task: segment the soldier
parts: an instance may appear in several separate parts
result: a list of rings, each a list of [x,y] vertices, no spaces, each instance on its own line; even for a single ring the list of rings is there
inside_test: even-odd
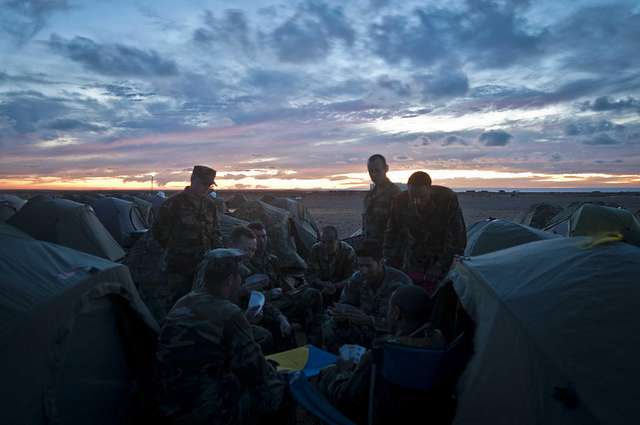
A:
[[[252,222],[248,227],[256,234],[257,248],[251,260],[246,265],[252,274],[261,274],[269,277],[267,295],[270,305],[283,313],[285,317],[300,323],[304,326],[306,335],[309,342],[317,346],[322,346],[322,310],[323,304],[321,291],[304,284],[297,286],[298,279],[293,276],[284,276],[281,272],[278,265],[278,257],[267,252],[268,239],[266,230],[263,224],[258,222]],[[285,339],[281,348],[289,348]],[[274,335],[274,340],[278,340],[277,335]]]
[[[385,237],[384,254],[388,264],[401,268],[413,278],[414,282],[432,291],[440,280],[447,274],[455,255],[463,254],[466,244],[466,231],[464,219],[455,192],[445,187],[432,185],[431,178],[427,173],[419,171],[412,174],[408,181],[408,189],[394,199]]]
[[[307,262],[308,266],[307,280],[314,286],[322,288],[323,302],[336,301],[346,282],[355,271],[356,261],[356,254],[354,249],[348,244],[338,239],[338,232],[335,226],[325,226],[321,232],[321,241],[313,245]]]
[[[364,238],[377,240],[381,244],[383,244],[385,231],[390,212],[391,200],[402,191],[388,179],[386,175],[389,169],[385,157],[379,154],[375,154],[368,159],[367,166],[370,177],[374,185],[373,189],[366,194],[364,201],[364,209],[362,226]]]
[[[214,169],[196,164],[193,169],[191,176],[191,185],[187,187],[181,192],[173,196],[163,203],[152,230],[155,238],[165,251],[165,260],[171,304],[190,291],[193,281],[195,270],[203,255],[210,250],[221,246],[216,206],[212,198],[208,196],[211,185],[215,184],[214,180],[216,173]]]
[[[365,239],[357,251],[357,259],[358,271],[347,281],[340,297],[340,302],[328,310],[330,318],[324,325],[324,331],[325,343],[329,351],[336,352],[342,344],[355,344],[370,347],[373,339],[377,336],[387,334],[389,330],[386,321],[388,302],[392,293],[400,286],[412,284],[411,279],[401,271],[384,265],[382,254],[382,248],[377,240]]]
[[[432,307],[430,297],[424,289],[413,285],[405,285],[400,287],[392,294],[387,311],[387,321],[391,335],[382,338],[376,342],[392,341],[404,345],[424,348],[443,349],[446,345],[443,335],[438,329],[434,329],[429,321]],[[354,371],[354,363],[340,358],[337,365],[323,371],[320,381],[319,388],[331,403],[357,423],[367,423],[366,415],[373,359],[372,352],[368,350],[362,357]]]
[[[215,249],[206,254],[198,269],[193,290],[179,300],[167,316],[160,332],[156,357],[156,368],[159,380],[159,406],[161,414],[172,424],[241,424],[254,422],[258,419],[265,423],[279,423],[274,415],[283,414],[286,383],[266,361],[258,344],[254,341],[249,324],[240,308],[236,304],[240,291],[241,278],[239,268],[243,252],[232,249]]]

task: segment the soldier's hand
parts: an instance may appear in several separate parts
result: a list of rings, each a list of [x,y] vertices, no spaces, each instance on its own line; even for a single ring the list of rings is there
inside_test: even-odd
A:
[[[282,336],[285,336],[290,335],[291,331],[292,331],[292,327],[288,320],[287,320],[285,316],[280,316],[279,323],[280,321],[280,329]]]

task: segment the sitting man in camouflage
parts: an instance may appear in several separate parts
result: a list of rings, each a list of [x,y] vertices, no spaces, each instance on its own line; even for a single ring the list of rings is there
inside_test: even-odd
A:
[[[218,223],[218,216],[215,202],[208,194],[214,182],[216,171],[208,167],[195,165],[191,175],[191,185],[187,187],[181,192],[171,197],[163,203],[152,229],[154,237],[165,251],[165,262],[168,280],[169,297],[167,311],[177,300],[191,290],[196,267],[204,254],[210,250],[222,246]]]
[[[370,239],[365,239],[357,251],[357,259],[358,271],[347,281],[340,297],[340,301],[328,310],[330,319],[323,324],[326,348],[330,351],[337,352],[342,344],[357,344],[369,348],[374,338],[389,333],[388,325],[386,321],[389,299],[394,291],[400,286],[412,284],[411,279],[401,271],[385,265],[382,256],[382,249],[378,241]]]
[[[335,226],[326,226],[322,229],[321,236],[321,241],[313,245],[307,262],[308,266],[307,279],[312,286],[322,288],[322,293],[325,304],[337,301],[342,290],[347,280],[351,277],[355,270],[356,264],[356,254],[353,248],[348,244],[338,239],[338,232]]]
[[[278,264],[278,257],[267,252],[268,238],[264,224],[257,222],[253,222],[248,225],[255,235],[257,242],[257,248],[254,254],[246,265],[251,275],[259,275],[268,276],[268,282],[264,289],[269,304],[281,311],[287,318],[303,325],[309,343],[318,346],[322,346],[322,308],[323,304],[321,291],[304,284],[297,286],[299,279],[292,276],[286,276],[281,273]],[[280,344],[280,348],[285,349],[292,348],[285,345]],[[277,333],[273,339],[278,342]]]
[[[446,344],[443,335],[438,329],[434,329],[429,321],[432,309],[432,304],[429,296],[424,289],[414,285],[405,285],[399,287],[390,298],[387,313],[387,321],[391,335],[382,338],[377,342],[392,341],[405,345],[425,348],[444,349]],[[373,359],[372,351],[368,350],[361,358],[354,370],[354,362],[339,359],[337,365],[323,371],[319,386],[321,391],[331,403],[357,423],[367,423],[366,416]]]
[[[241,278],[239,268],[243,253],[233,249],[215,249],[206,254],[199,267],[194,283],[194,289],[176,303],[167,316],[160,332],[156,357],[156,365],[159,382],[159,406],[161,414],[172,424],[219,424],[278,423],[282,419],[275,417],[286,413],[285,392],[287,384],[265,359],[258,344],[254,340],[248,323],[243,312],[236,304],[240,291]]]
[[[385,235],[384,254],[388,264],[400,268],[412,277],[415,283],[430,291],[434,290],[438,283],[448,272],[455,255],[463,254],[466,244],[466,229],[463,215],[456,194],[450,189],[442,186],[432,185],[431,178],[427,173],[419,171],[412,174],[408,181],[408,190],[395,197],[392,203],[390,215]]]

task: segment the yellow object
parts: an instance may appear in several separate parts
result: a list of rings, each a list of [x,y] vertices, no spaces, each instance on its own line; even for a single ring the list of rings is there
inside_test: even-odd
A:
[[[309,356],[309,348],[305,346],[306,347],[301,347],[287,351],[266,356],[267,359],[274,361],[278,364],[277,370],[286,372],[293,371],[298,371],[304,369],[307,364]]]

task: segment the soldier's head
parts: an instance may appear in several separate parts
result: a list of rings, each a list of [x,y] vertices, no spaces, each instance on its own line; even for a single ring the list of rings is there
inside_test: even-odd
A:
[[[375,154],[370,156],[367,162],[368,173],[369,173],[372,183],[376,184],[384,180],[389,169],[386,159],[383,155],[379,154]]]
[[[426,172],[417,171],[410,176],[407,183],[407,187],[410,201],[417,205],[420,205],[428,203],[431,197],[431,190],[432,182],[430,176]]]
[[[255,235],[257,242],[257,252],[262,253],[266,251],[267,241],[268,243],[268,238],[265,226],[260,222],[256,221],[249,224],[248,227],[252,230]]]
[[[358,270],[365,280],[371,282],[376,281],[384,274],[384,262],[381,245],[377,240],[371,239],[364,239],[356,251]]]
[[[328,253],[332,254],[336,252],[338,248],[339,243],[338,238],[338,232],[336,226],[324,226],[321,232],[321,242],[326,249]]]
[[[210,190],[212,185],[215,185],[216,170],[209,167],[200,165],[193,166],[191,177],[191,190],[199,194],[204,195],[208,194]]]
[[[394,292],[389,300],[389,304],[387,312],[387,320],[393,334],[404,334],[412,332],[429,321],[431,316],[432,308],[432,302],[427,292],[422,287],[411,285],[403,285]]]
[[[243,251],[248,258],[252,258],[255,254],[257,247],[257,242],[256,237],[253,231],[249,228],[245,226],[237,226],[232,230],[231,237],[233,248]]]
[[[242,251],[235,249],[230,249],[222,248],[209,251],[203,258],[198,267],[194,283],[194,288],[206,288],[218,295],[224,298],[237,302],[240,292],[242,279],[240,273],[239,265],[245,255]]]

